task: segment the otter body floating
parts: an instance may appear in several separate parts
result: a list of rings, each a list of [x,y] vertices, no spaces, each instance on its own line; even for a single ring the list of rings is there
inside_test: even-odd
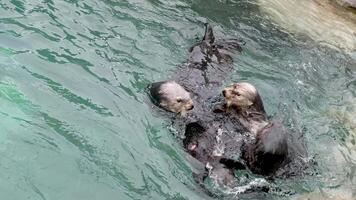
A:
[[[189,49],[189,53],[187,61],[184,63],[165,81],[153,83],[150,86],[150,95],[154,103],[167,110],[176,113],[180,111],[175,108],[176,106],[181,107],[177,105],[175,98],[184,95],[189,93],[190,97],[196,101],[194,106],[200,106],[209,99],[214,97],[218,93],[221,83],[233,68],[232,61],[232,56],[234,51],[241,51],[241,48],[237,40],[230,40],[216,41],[212,27],[207,22],[205,25],[205,33],[202,40],[198,43],[194,45]],[[195,110],[201,110],[201,108],[195,108]]]
[[[188,58],[166,81],[153,83],[150,87],[150,95],[155,104],[171,112],[180,113],[182,117],[171,117],[177,134],[183,133],[183,146],[187,152],[204,166],[206,166],[204,171],[193,175],[194,179],[208,194],[213,195],[204,187],[204,179],[209,176],[218,182],[228,185],[232,184],[234,175],[233,170],[249,168],[253,172],[265,175],[271,175],[288,161],[286,157],[290,155],[289,146],[286,137],[286,131],[280,123],[268,121],[261,98],[254,86],[248,83],[233,84],[223,91],[225,105],[218,109],[213,109],[214,105],[221,100],[221,96],[217,96],[220,92],[222,83],[233,69],[233,53],[241,50],[238,40],[217,40],[213,33],[213,29],[209,24],[205,24],[205,33],[202,40],[190,48]],[[237,111],[233,116],[229,110]]]
[[[197,160],[207,167],[202,173],[194,174],[194,178],[198,184],[204,188],[204,179],[211,174],[216,181],[224,184],[231,185],[233,181],[233,170],[244,169],[248,167],[253,171],[258,172],[256,163],[252,162],[252,158],[257,158],[255,162],[265,161],[261,158],[265,158],[263,152],[272,152],[273,155],[278,153],[284,155],[283,146],[275,147],[281,140],[273,141],[275,132],[271,133],[266,130],[261,132],[261,128],[265,127],[268,124],[262,102],[257,91],[252,85],[245,84],[243,88],[246,87],[245,94],[255,98],[237,100],[234,98],[230,98],[229,106],[238,105],[249,106],[253,105],[254,110],[248,110],[260,120],[255,120],[256,124],[249,126],[249,121],[240,121],[228,114],[224,114],[219,115],[212,110],[213,105],[220,100],[217,94],[219,94],[221,89],[222,83],[231,72],[233,68],[233,53],[242,50],[237,40],[217,40],[214,35],[212,27],[208,24],[205,24],[205,33],[203,39],[189,49],[188,59],[165,81],[151,84],[150,94],[155,103],[161,107],[172,112],[179,113],[188,113],[182,117],[176,117],[172,118],[174,126],[178,133],[184,133],[183,146],[189,154]],[[260,132],[258,142],[255,143],[251,135],[255,135]],[[232,87],[227,93],[232,97],[234,90]],[[260,168],[270,168],[264,164]],[[245,158],[251,155],[251,161]],[[177,99],[185,99],[179,103]],[[244,152],[251,152],[249,155]],[[190,106],[194,103],[194,107]]]
[[[235,51],[242,51],[238,40],[217,40],[214,35],[212,27],[208,24],[205,24],[205,32],[202,40],[188,49],[188,58],[167,80],[162,82],[152,83],[150,87],[150,95],[155,104],[169,111],[179,113],[182,109],[188,113],[182,117],[172,117],[176,132],[184,134],[183,146],[186,151],[205,166],[209,163],[212,168],[210,171],[218,170],[218,174],[225,174],[228,180],[234,170],[245,166],[237,161],[240,156],[240,151],[242,142],[232,142],[231,137],[240,137],[236,134],[223,134],[218,142],[216,136],[217,132],[221,130],[229,130],[229,133],[244,132],[242,125],[227,119],[223,119],[211,112],[211,108],[222,85],[222,81],[230,74],[233,68],[233,55]],[[190,110],[185,107],[178,106],[177,97],[187,96],[188,93],[194,104],[194,108]],[[208,174],[208,168],[204,172],[194,175],[196,181],[202,186],[203,180]],[[221,147],[221,151],[217,154],[216,147]],[[190,100],[187,100],[188,104],[191,104]],[[175,84],[168,84],[173,82]]]
[[[242,156],[246,161],[247,166],[255,173],[266,175],[271,175],[279,169],[290,162],[292,160],[296,153],[300,156],[306,157],[306,153],[301,151],[300,149],[297,151],[293,146],[298,146],[298,144],[288,143],[289,132],[284,127],[281,122],[275,121],[270,121],[267,119],[265,110],[260,96],[256,88],[251,83],[234,83],[224,89],[222,93],[224,97],[225,103],[226,111],[230,111],[231,117],[234,117],[244,125],[255,138],[253,142],[245,144],[245,148]],[[296,143],[300,141],[292,141]]]

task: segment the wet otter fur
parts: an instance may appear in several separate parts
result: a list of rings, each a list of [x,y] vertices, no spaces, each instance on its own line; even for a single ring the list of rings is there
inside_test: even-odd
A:
[[[241,83],[235,83],[225,88],[222,93],[224,97],[226,110],[229,112],[247,128],[252,135],[256,138],[254,142],[246,145],[243,157],[247,162],[248,167],[255,173],[266,175],[270,175],[272,174],[281,167],[289,162],[288,158],[287,131],[281,123],[276,121],[270,121],[267,119],[265,110],[263,106],[262,100],[256,88],[251,84],[243,82]]]
[[[225,88],[222,92],[225,102],[226,107],[229,111],[234,110],[240,117],[241,122],[252,134],[257,135],[258,132],[268,125],[268,121],[266,115],[262,100],[256,88],[252,85],[244,82],[240,83],[235,83]]]
[[[189,55],[187,61],[179,67],[177,71],[166,81],[153,83],[150,86],[150,96],[153,97],[154,102],[167,110],[174,112],[180,112],[180,110],[173,107],[182,107],[177,105],[176,104],[176,98],[164,98],[168,96],[173,97],[179,97],[182,92],[182,88],[191,94],[196,102],[194,106],[199,105],[203,105],[205,101],[216,96],[223,80],[233,68],[232,61],[233,61],[232,56],[234,51],[241,51],[241,48],[237,40],[228,40],[216,41],[214,36],[212,27],[207,22],[205,25],[205,33],[202,41],[189,48]],[[172,82],[176,83],[162,92],[161,85],[167,85]],[[192,102],[188,101],[188,108],[191,103]],[[202,110],[200,107],[194,110]],[[163,100],[166,102],[161,102]]]
[[[172,117],[173,124],[178,134],[183,134],[183,146],[187,152],[205,167],[205,171],[192,175],[197,183],[205,190],[204,179],[210,175],[215,174],[215,179],[219,182],[230,185],[235,170],[248,168],[253,172],[265,175],[271,175],[287,161],[286,156],[290,154],[289,147],[286,142],[286,133],[281,123],[268,121],[261,98],[253,85],[249,84],[242,84],[243,94],[246,95],[241,101],[233,95],[240,90],[235,90],[235,85],[225,89],[223,94],[227,104],[218,108],[212,108],[222,100],[217,95],[221,90],[222,82],[229,74],[233,68],[232,59],[233,53],[241,50],[238,40],[216,40],[210,25],[206,24],[203,40],[190,48],[188,58],[166,82],[152,83],[150,93],[159,104],[165,95],[170,96],[173,102],[179,94],[174,90],[168,90],[171,94],[160,93],[162,84],[172,81],[186,90],[194,102],[194,108],[185,115],[178,117]],[[171,112],[179,112],[173,108]],[[168,105],[163,103],[162,107]]]
[[[186,112],[194,108],[194,104],[190,96],[190,93],[185,90],[182,86],[173,81],[168,81],[166,82],[157,82],[150,85],[150,95],[154,103],[159,106],[167,110],[172,112],[181,114],[183,117],[186,113]]]
[[[189,49],[189,53],[187,61],[180,66],[164,83],[173,81],[181,86],[189,93],[194,102],[194,109],[190,110],[184,117],[172,117],[174,126],[178,133],[184,133],[183,146],[189,154],[199,161],[205,166],[211,166],[211,168],[200,174],[194,175],[195,180],[203,187],[204,178],[208,176],[208,172],[218,171],[220,182],[230,182],[234,169],[246,168],[239,161],[243,141],[239,135],[247,130],[238,122],[234,121],[222,116],[218,116],[212,112],[212,106],[217,100],[216,96],[221,89],[222,82],[229,74],[233,68],[233,53],[241,50],[238,40],[217,40],[214,35],[212,27],[208,24],[205,24],[205,33],[203,39]],[[151,84],[150,94],[157,97],[158,102],[162,102],[163,93],[158,92],[162,82]],[[170,96],[177,96],[174,90],[170,90]],[[217,151],[218,146],[223,147],[221,152]],[[221,136],[217,137],[217,132],[223,132]]]

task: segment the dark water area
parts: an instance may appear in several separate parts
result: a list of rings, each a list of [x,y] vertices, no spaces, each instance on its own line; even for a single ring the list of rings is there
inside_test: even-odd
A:
[[[169,120],[158,112],[149,102],[145,89],[149,83],[166,79],[186,58],[190,46],[200,40],[204,30],[203,23],[209,21],[213,26],[217,38],[237,38],[246,41],[242,54],[235,54],[233,73],[224,80],[224,85],[240,81],[248,81],[258,88],[269,116],[283,119],[287,128],[304,132],[309,158],[314,164],[309,175],[276,181],[274,185],[282,190],[264,194],[238,194],[222,188],[215,188],[227,199],[292,199],[304,194],[319,191],[342,194],[354,200],[356,193],[356,67],[355,52],[326,46],[305,34],[295,34],[281,27],[262,12],[258,3],[254,1],[226,1],[220,0],[175,1],[153,0],[101,1],[85,0],[65,1],[1,0],[0,5],[0,198],[9,200],[32,199],[209,199],[194,182],[192,174],[196,167],[182,147],[179,139],[172,133]],[[246,183],[264,178],[250,174]],[[237,177],[242,179],[246,172],[236,172]]]

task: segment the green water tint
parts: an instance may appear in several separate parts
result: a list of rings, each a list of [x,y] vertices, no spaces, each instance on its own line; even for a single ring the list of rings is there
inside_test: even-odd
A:
[[[355,186],[356,147],[355,142],[355,104],[356,94],[355,59],[342,49],[328,47],[313,40],[318,35],[296,34],[278,25],[262,12],[257,2],[201,0],[193,1],[97,1],[16,1],[4,0],[0,5],[0,199],[106,199],[209,199],[194,182],[191,172],[198,172],[202,166],[196,163],[182,149],[181,140],[172,133],[169,120],[151,104],[145,92],[147,83],[164,80],[185,60],[190,46],[200,40],[203,33],[203,23],[208,21],[213,25],[217,38],[238,38],[246,42],[242,53],[234,56],[234,71],[224,81],[224,85],[239,81],[247,81],[256,85],[262,97],[268,114],[272,117],[281,118],[288,129],[304,132],[310,159],[314,162],[307,176],[275,181],[274,185],[280,189],[267,194],[262,193],[242,195],[231,194],[208,181],[206,185],[226,199],[296,199],[300,196],[323,199],[320,194],[334,195],[345,194],[344,199],[351,199]],[[243,185],[261,177],[246,171],[236,171],[237,180]],[[313,25],[304,20],[304,26]],[[351,38],[346,33],[345,42]],[[278,17],[281,12],[274,10]]]
[[[3,102],[3,106],[5,102],[13,104],[17,107],[13,108],[15,109],[22,112],[22,117],[20,116],[14,116],[11,118],[15,119],[19,119],[24,118],[21,120],[25,121],[29,121],[25,119],[28,113],[30,117],[32,115],[30,114],[35,114],[38,109],[34,106],[27,100],[26,100],[24,96],[21,92],[17,90],[16,86],[8,83],[0,82],[0,98]],[[3,115],[7,116],[11,116],[9,114],[3,113]],[[15,111],[12,111],[8,113],[15,113]],[[8,108],[11,109],[11,107]]]
[[[12,50],[8,48],[6,48],[0,47],[0,54],[6,55],[10,56],[8,55],[13,55],[14,54]]]

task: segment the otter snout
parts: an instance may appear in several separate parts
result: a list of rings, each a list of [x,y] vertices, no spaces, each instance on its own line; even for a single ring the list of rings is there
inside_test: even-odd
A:
[[[225,88],[222,92],[223,96],[226,97],[226,90]]]
[[[231,86],[227,86],[229,87],[224,88],[222,92],[222,94],[224,98],[225,104],[227,107],[227,108],[231,107],[234,100],[232,93],[233,92],[233,88]]]
[[[194,108],[194,104],[192,100],[190,98],[188,101],[184,102],[183,106],[184,104],[184,108],[183,108],[185,111],[189,111],[193,109]]]

